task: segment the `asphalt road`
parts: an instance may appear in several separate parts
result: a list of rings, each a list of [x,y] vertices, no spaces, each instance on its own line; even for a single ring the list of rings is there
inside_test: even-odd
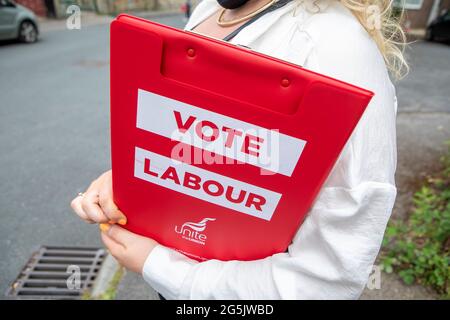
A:
[[[97,25],[74,31],[64,30],[47,32],[38,43],[30,46],[12,43],[0,44],[0,214],[2,222],[0,226],[0,297],[32,253],[39,245],[100,245],[97,227],[81,223],[70,210],[69,203],[76,194],[86,188],[88,182],[110,167],[109,150],[109,78],[108,25]],[[410,152],[417,154],[417,148],[406,147],[415,141],[415,136],[420,135],[425,144],[429,141],[437,148],[425,147],[426,152],[440,150],[441,140],[449,136],[450,94],[447,87],[450,82],[450,47],[437,44],[419,43],[412,46],[411,57],[414,69],[410,76],[398,85],[399,111],[405,115],[400,121],[399,138],[404,137],[403,167],[408,168],[408,159],[421,162],[421,157],[409,157]],[[164,23],[181,27],[183,23],[178,15],[157,20]],[[426,161],[434,161],[432,157]]]
[[[69,204],[72,198],[85,189],[88,183],[110,167],[109,138],[109,32],[108,25],[98,25],[75,30],[48,31],[37,44],[25,45],[7,42],[0,45],[0,214],[2,222],[0,226],[0,298],[34,250],[41,245],[76,245],[85,246],[100,245],[97,227],[84,224],[72,213]],[[179,15],[153,19],[162,23],[182,27],[183,23]]]

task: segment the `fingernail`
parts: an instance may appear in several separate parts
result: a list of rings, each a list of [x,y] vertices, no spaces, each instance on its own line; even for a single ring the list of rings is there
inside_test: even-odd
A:
[[[127,223],[127,219],[126,218],[122,218],[118,220],[118,223],[121,225],[125,225]]]
[[[99,226],[99,227],[102,232],[106,232],[110,229],[110,225],[106,223],[101,223]]]

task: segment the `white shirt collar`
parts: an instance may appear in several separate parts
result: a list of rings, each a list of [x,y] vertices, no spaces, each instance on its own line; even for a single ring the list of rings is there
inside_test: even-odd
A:
[[[240,32],[229,42],[231,43],[250,47],[250,44],[262,35],[276,22],[285,14],[293,10],[297,4],[296,0],[292,2],[279,9],[278,9],[267,14],[262,17],[249,26],[245,28]],[[193,14],[185,27],[185,30],[189,30],[210,16],[215,12],[220,9],[220,6],[216,0],[204,0],[199,5],[199,6]]]

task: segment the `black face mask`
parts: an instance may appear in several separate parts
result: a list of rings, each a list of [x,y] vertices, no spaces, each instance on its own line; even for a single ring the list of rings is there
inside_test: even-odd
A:
[[[217,0],[221,7],[228,9],[235,9],[243,5],[249,1],[250,0]]]

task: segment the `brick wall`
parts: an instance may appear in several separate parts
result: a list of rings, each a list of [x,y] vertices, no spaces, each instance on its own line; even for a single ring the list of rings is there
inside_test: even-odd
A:
[[[411,29],[425,28],[434,0],[423,0],[423,3],[421,9],[417,10],[413,10],[413,9],[406,10],[405,21],[405,25]]]
[[[47,10],[45,4],[45,0],[16,0],[17,3],[26,7],[33,11],[36,14],[40,16],[46,16],[47,14]]]
[[[450,8],[450,0],[441,0],[440,5],[439,14],[440,14],[442,10],[449,10]]]
[[[181,5],[186,1],[184,0],[95,0],[96,2],[97,8],[100,13],[117,13],[130,11],[149,10],[180,10]],[[192,0],[193,6],[201,0]],[[83,0],[86,1],[95,1],[93,0]],[[78,3],[82,0],[77,0]]]

